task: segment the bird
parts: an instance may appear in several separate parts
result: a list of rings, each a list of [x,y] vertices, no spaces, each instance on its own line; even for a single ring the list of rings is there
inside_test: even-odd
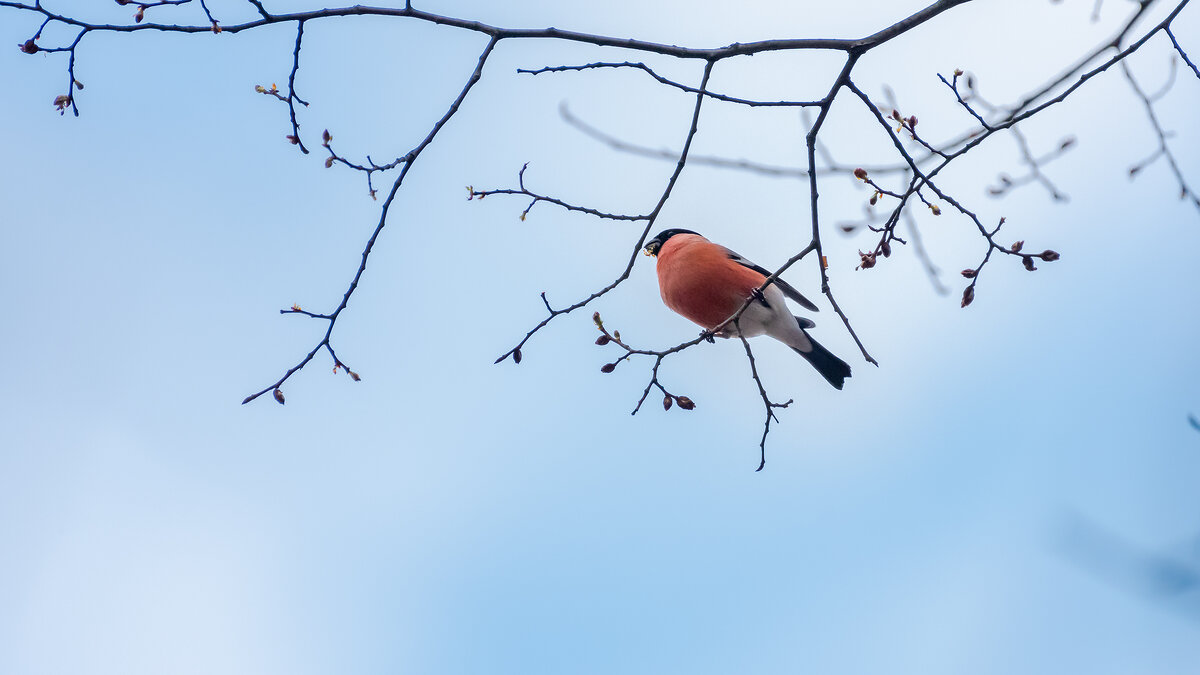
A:
[[[788,283],[778,278],[759,293],[770,272],[733,251],[687,229],[673,228],[660,232],[646,243],[643,250],[645,254],[656,258],[656,267],[661,297],[666,307],[704,328],[701,335],[711,340],[712,336],[728,338],[740,335],[747,338],[765,334],[787,345],[802,356],[836,389],[841,390],[851,373],[851,367],[811,337],[806,330],[816,326],[812,321],[793,315],[786,302],[788,298],[812,312],[819,308]],[[754,298],[739,317],[736,326],[721,326],[751,298]]]

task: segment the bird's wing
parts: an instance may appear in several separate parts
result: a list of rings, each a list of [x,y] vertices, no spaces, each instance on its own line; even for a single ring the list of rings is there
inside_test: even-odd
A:
[[[805,297],[796,289],[785,281],[780,278],[776,278],[772,283],[778,287],[784,294],[788,298],[796,302],[803,307],[811,311],[819,311],[819,308],[812,302]],[[743,266],[759,273],[766,277],[772,275],[770,271],[748,260],[737,253],[727,248],[722,247],[730,259]]]

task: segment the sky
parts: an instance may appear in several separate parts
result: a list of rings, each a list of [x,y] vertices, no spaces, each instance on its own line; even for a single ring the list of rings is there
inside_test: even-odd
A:
[[[611,150],[563,122],[559,106],[628,143],[678,150],[694,100],[631,70],[524,76],[515,69],[646,57],[621,50],[546,42],[501,42],[470,99],[413,167],[333,342],[361,383],[334,372],[326,354],[285,383],[286,405],[241,399],[275,381],[319,340],[325,324],[278,312],[294,303],[318,313],[337,307],[379,213],[362,177],[288,145],[287,107],[253,88],[286,83],[295,31],[286,25],[234,35],[89,35],[77,53],[80,117],[59,116],[51,103],[67,81],[63,56],[0,50],[0,123],[9,160],[0,165],[4,380],[0,388],[0,672],[17,674],[356,673],[1194,673],[1200,658],[1200,436],[1186,418],[1200,412],[1200,266],[1193,265],[1200,219],[1161,160],[1130,179],[1127,169],[1155,151],[1157,138],[1119,71],[1110,71],[1022,128],[1037,149],[1075,138],[1072,150],[1044,168],[1069,202],[1030,184],[999,200],[986,194],[999,173],[1021,174],[1017,144],[999,135],[947,170],[939,184],[990,222],[1007,217],[1003,237],[1063,255],[1031,274],[1009,259],[989,262],[970,308],[960,309],[961,269],[977,266],[985,248],[964,217],[920,215],[921,233],[949,294],[937,294],[909,245],[872,270],[854,270],[870,237],[837,233],[835,223],[860,218],[868,193],[849,176],[821,183],[832,288],[879,367],[867,364],[823,300],[813,335],[855,369],[843,392],[835,391],[783,345],[753,341],[764,384],[775,400],[795,399],[768,436],[766,469],[756,473],[763,408],[737,341],[698,346],[665,361],[659,376],[697,409],[630,413],[650,375],[644,359],[601,374],[618,351],[594,345],[593,308],[560,317],[527,344],[521,364],[492,364],[545,315],[539,292],[560,307],[609,283],[623,268],[641,227],[573,214],[507,197],[468,201],[466,188],[512,188],[523,164],[530,189],[616,213],[651,211],[673,165]],[[299,78],[301,134],[313,149],[327,127],[346,156],[387,161],[409,152],[460,90],[485,42],[478,35],[411,22],[353,19],[307,25]],[[936,77],[963,67],[993,101],[1013,100],[1113,32],[1130,3],[1069,2],[970,3],[864,57],[856,81],[874,97],[887,85],[930,138],[952,138],[971,122]],[[782,3],[611,2],[598,4],[426,0],[419,8],[506,26],[548,26],[702,47],[776,37],[861,37],[921,8],[922,2]],[[696,165],[686,168],[659,223],[696,230],[770,268],[809,241],[807,184]],[[795,112],[706,103],[692,152],[797,167],[803,158],[803,129]],[[710,87],[742,97],[803,99],[821,96],[841,63],[827,53],[745,56],[716,66]],[[660,349],[694,337],[696,328],[660,304],[651,258],[640,258],[628,281],[593,307],[630,342]],[[1199,81],[1185,72],[1155,107],[1185,176],[1200,184]],[[889,162],[890,142],[852,100],[836,103],[823,136],[840,163]],[[1163,83],[1172,51],[1160,36],[1130,62],[1151,91]],[[21,44],[39,22],[0,9],[0,43]],[[1188,6],[1176,24],[1184,48],[1200,54],[1200,11]],[[695,85],[702,64],[646,58],[662,74]],[[105,22],[129,21],[129,7],[54,5]],[[253,17],[248,3],[213,0],[208,6],[225,25]],[[148,9],[154,21],[196,21],[200,7]],[[816,271],[807,260],[786,278],[814,298]],[[51,26],[42,42],[71,38]]]

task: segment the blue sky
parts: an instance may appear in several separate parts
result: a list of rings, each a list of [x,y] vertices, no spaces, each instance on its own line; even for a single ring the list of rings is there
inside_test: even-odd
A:
[[[1072,134],[1078,146],[1047,169],[1071,202],[1057,205],[1036,185],[995,201],[984,193],[999,171],[1020,172],[1015,144],[997,137],[946,175],[941,185],[1030,247],[1063,253],[1032,274],[1005,260],[990,263],[970,309],[958,308],[962,270],[984,254],[967,221],[947,214],[920,224],[951,295],[935,295],[910,248],[870,271],[853,271],[867,238],[827,234],[833,287],[880,367],[864,364],[827,306],[816,317],[818,339],[853,364],[854,377],[836,393],[782,345],[754,342],[765,384],[776,398],[797,400],[770,434],[767,469],[756,474],[762,408],[738,343],[707,344],[666,361],[661,375],[698,409],[629,413],[649,376],[645,362],[599,373],[616,352],[595,346],[589,311],[562,318],[528,344],[522,364],[491,364],[543,316],[539,291],[561,306],[609,282],[621,269],[638,226],[600,222],[540,205],[522,222],[523,200],[466,201],[466,187],[510,187],[525,161],[530,188],[615,212],[648,212],[671,166],[610,151],[561,123],[559,103],[608,132],[651,147],[678,148],[693,101],[629,71],[518,77],[515,68],[634,58],[622,51],[549,43],[502,43],[468,103],[410,173],[360,288],[334,334],[338,353],[364,380],[333,375],[324,356],[286,384],[287,406],[240,400],[273,381],[318,341],[323,324],[277,313],[294,302],[317,312],[336,307],[379,213],[360,175],[334,169],[286,144],[286,108],[252,89],[286,81],[294,34],[286,27],[233,36],[91,35],[79,51],[82,117],[58,117],[50,103],[65,81],[62,58],[0,50],[8,158],[0,167],[6,373],[0,415],[7,437],[0,468],[0,673],[879,673],[1191,673],[1200,658],[1200,599],[1143,591],[1136,564],[1089,540],[1198,565],[1200,438],[1185,417],[1200,410],[1196,249],[1200,221],[1160,162],[1128,181],[1127,168],[1154,150],[1154,134],[1116,71],[1024,127],[1043,149]],[[297,89],[313,103],[300,117],[310,146],[327,127],[344,153],[384,161],[409,151],[459,90],[484,43],[478,36],[403,21],[310,24]],[[1127,3],[1106,3],[1099,24],[1088,23],[1093,2],[1024,2],[1021,10],[976,2],[864,59],[858,82],[874,95],[886,81],[931,137],[949,136],[967,122],[935,75],[968,68],[993,100],[1010,100],[1113,30]],[[691,3],[478,3],[465,0],[420,6],[504,25],[553,26],[702,46],[780,36],[861,36],[911,12],[922,3],[866,3],[850,12],[819,3],[727,3],[698,14]],[[695,166],[684,173],[661,224],[698,230],[769,267],[808,242],[805,185]],[[803,154],[795,113],[707,104],[694,151],[794,166]],[[762,55],[717,66],[712,88],[751,97],[804,98],[822,94],[836,60],[819,55]],[[694,336],[694,326],[661,307],[650,259],[641,260],[629,281],[595,306],[630,341],[661,348]],[[1185,174],[1200,183],[1200,139],[1192,126],[1200,83],[1184,75],[1158,108]],[[854,105],[840,104],[828,128],[831,150],[847,164],[885,161],[889,144]],[[825,222],[858,217],[867,194],[849,177],[822,185]],[[1160,39],[1132,64],[1154,89],[1171,54]],[[0,12],[0,39],[21,43],[37,24]],[[1199,53],[1200,14],[1187,8],[1176,29],[1186,46]],[[661,73],[696,83],[700,65],[657,59]],[[226,24],[248,14],[238,2],[209,3]],[[816,296],[815,270],[803,266],[787,278]],[[88,10],[118,22],[126,7]]]

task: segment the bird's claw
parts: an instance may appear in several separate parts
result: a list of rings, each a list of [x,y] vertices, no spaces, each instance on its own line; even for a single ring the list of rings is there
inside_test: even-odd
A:
[[[761,289],[756,288],[752,292],[752,298],[760,303],[765,307],[770,307],[770,306],[766,299],[764,294]]]
[[[713,331],[705,330],[701,331],[699,335],[701,339],[709,343],[715,343],[714,335]]]

